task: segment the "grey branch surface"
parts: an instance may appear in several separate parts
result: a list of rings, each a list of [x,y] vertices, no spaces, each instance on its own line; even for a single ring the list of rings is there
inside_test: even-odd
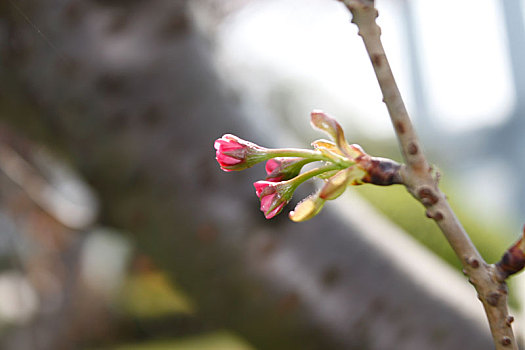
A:
[[[479,298],[483,304],[489,323],[494,343],[497,349],[517,349],[517,344],[513,333],[507,306],[507,288],[505,282],[500,279],[494,265],[490,265],[485,262],[473,244],[448,203],[445,194],[441,192],[438,186],[438,177],[433,175],[432,169],[425,157],[389,65],[387,58],[380,39],[381,31],[375,20],[379,13],[374,5],[374,1],[360,0],[343,0],[353,16],[352,22],[357,25],[376,74],[387,108],[399,142],[403,157],[406,163],[402,170],[402,175],[405,185],[409,192],[427,208],[427,216],[435,220],[463,265],[465,274],[469,276],[469,280],[477,290]]]

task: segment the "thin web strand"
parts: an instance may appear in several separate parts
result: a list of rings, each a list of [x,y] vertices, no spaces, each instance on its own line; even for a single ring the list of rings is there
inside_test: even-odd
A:
[[[41,38],[53,51],[62,61],[67,61],[66,57],[61,54],[58,49],[51,41],[39,28],[26,14],[13,0],[8,0],[11,5],[22,17],[36,32]]]

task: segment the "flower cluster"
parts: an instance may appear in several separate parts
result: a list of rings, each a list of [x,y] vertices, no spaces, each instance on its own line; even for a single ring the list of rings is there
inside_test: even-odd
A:
[[[289,215],[290,219],[297,222],[310,219],[320,211],[327,200],[332,200],[340,196],[349,185],[358,185],[364,183],[372,183],[380,185],[387,185],[400,182],[399,173],[400,165],[388,159],[372,157],[365,153],[360,146],[347,143],[342,128],[336,120],[321,111],[313,111],[311,115],[311,123],[313,127],[328,134],[332,140],[317,140],[312,143],[313,149],[298,149],[294,148],[272,149],[262,147],[230,134],[225,135],[215,141],[216,158],[222,170],[227,171],[243,170],[266,160],[266,176],[265,180],[255,182],[254,187],[261,204],[260,209],[268,220],[281,212],[286,204],[290,201],[295,190],[298,186],[307,180],[316,177],[323,179],[324,184],[318,191],[301,201]],[[320,165],[309,170],[302,172],[304,165],[319,161]]]

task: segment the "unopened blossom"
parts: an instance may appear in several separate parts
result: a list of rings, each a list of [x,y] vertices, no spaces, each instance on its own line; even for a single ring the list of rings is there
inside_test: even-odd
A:
[[[231,134],[226,134],[214,142],[214,147],[216,150],[216,159],[220,165],[222,170],[227,171],[234,171],[243,170],[269,158],[266,148],[262,147]]]
[[[274,182],[278,182],[288,180],[298,176],[303,166],[308,163],[313,161],[313,160],[301,158],[274,158],[268,160],[265,167],[267,174],[266,181]]]
[[[256,194],[260,200],[261,204],[260,209],[264,214],[267,219],[272,218],[281,212],[284,207],[289,201],[293,192],[292,186],[291,186],[285,182],[258,181],[254,183]]]

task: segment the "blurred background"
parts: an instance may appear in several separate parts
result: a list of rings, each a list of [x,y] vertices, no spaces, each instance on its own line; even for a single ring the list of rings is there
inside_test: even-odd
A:
[[[321,136],[309,127],[309,112],[320,108],[340,120],[349,142],[361,144],[368,153],[402,161],[368,56],[345,7],[335,0],[5,0],[0,5],[0,348],[5,349],[451,349],[492,349],[488,328],[475,292],[460,273],[460,263],[437,228],[403,188],[355,187],[308,223],[293,224],[283,215],[268,221],[259,211],[252,184],[265,176],[261,165],[240,173],[222,173],[214,159],[213,141],[228,132],[268,147],[305,147]],[[441,171],[441,186],[484,258],[495,263],[520,234],[525,212],[525,137],[525,18],[524,1],[470,0],[377,0],[385,50],[429,159]],[[525,299],[523,276],[516,276],[508,286],[518,335],[524,335],[520,322]],[[300,187],[294,204],[314,190],[315,183]]]

